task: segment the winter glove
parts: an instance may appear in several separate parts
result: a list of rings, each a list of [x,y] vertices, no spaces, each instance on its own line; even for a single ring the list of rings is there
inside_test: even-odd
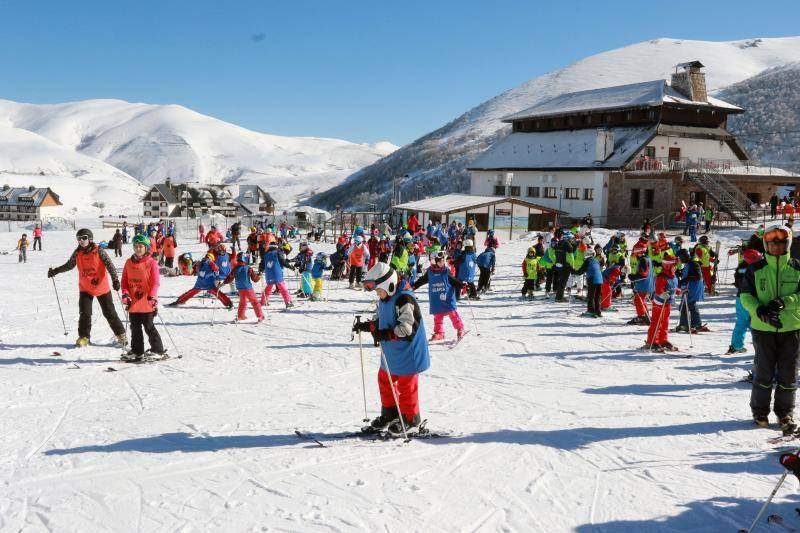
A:
[[[769,309],[769,305],[766,306],[762,305],[757,308],[756,313],[758,317],[761,321],[766,323],[778,329],[782,328],[783,326],[779,316],[780,312],[779,311],[775,312]]]
[[[397,340],[397,337],[392,329],[376,329],[372,331],[372,333],[374,342],[376,346],[380,344],[380,342]]]
[[[127,293],[122,295],[121,300],[123,306],[126,311],[128,311],[132,303],[131,297],[130,297]]]
[[[113,279],[112,282],[112,286],[114,290],[115,291],[119,291],[121,286],[120,283],[121,282],[117,279]]]
[[[375,321],[366,321],[364,322],[355,322],[352,329],[353,332],[370,332],[374,329]]]
[[[48,278],[50,278],[54,277],[57,273],[57,272],[54,268],[50,267],[48,270],[47,275]]]
[[[776,313],[780,313],[785,307],[785,302],[781,297],[777,297],[769,302],[766,307],[772,312]]]
[[[150,306],[155,310],[158,306],[158,300],[156,297],[152,296],[148,296],[147,301]]]
[[[780,462],[785,468],[791,472],[800,479],[800,458],[798,455],[790,453],[780,455]]]
[[[680,296],[682,293],[683,292],[681,288],[679,288],[675,290],[675,295],[676,295]]]

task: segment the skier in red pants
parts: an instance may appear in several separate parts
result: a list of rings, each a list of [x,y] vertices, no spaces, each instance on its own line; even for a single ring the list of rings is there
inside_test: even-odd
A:
[[[391,434],[402,435],[404,422],[406,428],[418,426],[421,421],[418,394],[418,375],[429,368],[430,362],[422,313],[412,291],[398,287],[398,274],[388,265],[379,261],[367,274],[361,285],[368,291],[375,290],[379,298],[377,316],[373,321],[357,322],[353,327],[354,331],[371,332],[376,345],[380,345],[382,351],[381,366],[378,377],[382,408],[381,413],[365,430],[370,431],[388,430]]]
[[[197,279],[193,288],[183,294],[175,301],[167,305],[170,307],[175,307],[186,302],[191,298],[201,292],[204,291],[218,298],[226,308],[231,309],[233,306],[231,300],[223,293],[219,291],[218,283],[223,280],[219,280],[219,268],[215,262],[216,256],[212,251],[209,251],[197,267]]]
[[[653,290],[652,265],[651,261],[647,256],[647,244],[637,242],[633,248],[630,260],[630,271],[629,278],[631,282],[633,291],[635,308],[637,316],[630,320],[627,324],[632,325],[650,325],[651,321],[647,314],[646,297]]]
[[[643,348],[654,351],[677,350],[668,340],[667,335],[671,306],[675,295],[679,295],[681,291],[678,287],[678,282],[674,272],[678,260],[671,256],[665,256],[661,263],[662,270],[656,278],[653,299],[650,325],[648,330],[647,341]]]

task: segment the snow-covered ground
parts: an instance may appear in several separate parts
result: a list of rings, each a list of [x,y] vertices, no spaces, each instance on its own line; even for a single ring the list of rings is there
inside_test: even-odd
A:
[[[730,272],[721,272],[721,295],[702,302],[701,311],[713,332],[693,337],[672,334],[670,339],[692,358],[641,352],[645,329],[622,325],[633,313],[627,297],[600,320],[579,317],[583,304],[520,303],[520,261],[529,242],[502,243],[492,294],[460,312],[471,333],[453,350],[432,346],[432,368],[420,378],[422,412],[432,428],[459,432],[458,437],[410,442],[329,441],[326,449],[294,437],[294,428],[329,434],[358,427],[363,416],[359,349],[349,336],[354,313],[369,306],[371,295],[331,285],[328,302],[309,303],[287,314],[273,297],[269,324],[231,325],[232,315],[199,298],[180,308],[159,311],[184,358],[152,365],[122,367],[118,373],[103,372],[110,365],[120,368],[110,329],[95,306],[92,347],[76,351],[77,290],[75,272],[55,277],[70,334],[64,335],[46,267],[64,262],[75,244],[71,231],[45,233],[45,252],[30,252],[28,265],[17,265],[15,255],[0,255],[4,280],[0,313],[0,411],[0,531],[503,531],[706,532],[731,531],[748,526],[781,473],[777,450],[764,442],[777,431],[754,429],[749,419],[749,385],[735,382],[745,374],[752,355],[726,356],[734,310]],[[789,478],[770,508],[799,527],[797,481]],[[377,413],[377,349],[365,344],[370,417]],[[193,284],[190,278],[164,278],[160,297],[164,304]],[[0,249],[9,249],[18,236],[2,233]],[[726,233],[726,245],[748,232]],[[421,305],[427,313],[427,293],[420,290]],[[226,323],[210,326],[212,315]],[[165,344],[176,353],[162,327]]]

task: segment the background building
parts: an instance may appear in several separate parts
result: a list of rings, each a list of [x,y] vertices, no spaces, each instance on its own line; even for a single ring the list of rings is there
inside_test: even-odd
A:
[[[11,221],[40,221],[48,208],[62,205],[58,195],[49,188],[38,188],[33,186],[25,187],[11,187],[5,184],[0,191],[0,220]]]

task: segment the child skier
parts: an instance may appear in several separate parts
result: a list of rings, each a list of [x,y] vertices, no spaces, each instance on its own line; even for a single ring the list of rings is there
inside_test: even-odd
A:
[[[453,276],[446,266],[446,252],[440,251],[433,256],[431,266],[413,285],[412,289],[414,290],[428,283],[430,307],[430,314],[434,314],[434,331],[430,341],[444,340],[444,332],[443,323],[445,316],[449,317],[459,339],[464,336],[464,326],[457,310],[456,293],[461,290],[463,282]]]
[[[387,264],[378,262],[367,274],[363,282],[366,291],[375,290],[379,298],[377,315],[373,320],[354,324],[353,331],[371,332],[375,343],[381,347],[382,355],[378,378],[382,409],[380,415],[364,430],[379,431],[386,429],[394,435],[401,435],[404,422],[406,428],[418,426],[421,421],[418,394],[418,376],[430,367],[430,362],[424,324],[418,303],[411,290],[399,290],[397,274]],[[397,405],[393,398],[396,393]]]
[[[25,263],[27,262],[27,249],[29,246],[30,242],[28,241],[27,234],[23,233],[21,237],[18,241],[16,248],[19,252],[18,262]]]
[[[734,274],[734,284],[737,290],[736,301],[735,299],[736,320],[731,339],[731,343],[726,354],[746,353],[748,349],[744,347],[745,336],[750,324],[750,316],[741,303],[740,298],[742,287],[742,280],[746,273],[749,265],[756,263],[764,257],[759,251],[752,249],[747,249],[742,252],[742,261],[738,264]]]
[[[457,272],[457,278],[467,287],[469,299],[478,300],[480,299],[477,293],[476,287],[474,283],[474,279],[476,267],[476,259],[473,241],[472,239],[465,239],[463,242],[464,246],[463,251],[460,252],[455,260],[455,265]]]
[[[522,297],[533,299],[536,288],[536,284],[538,276],[539,264],[539,259],[536,255],[536,248],[532,246],[528,248],[527,254],[523,260],[522,265],[522,272],[524,281],[522,289]],[[481,278],[483,275],[483,269],[481,269]]]
[[[322,295],[324,276],[324,271],[328,270],[332,270],[332,266],[327,265],[327,254],[324,252],[318,252],[311,269],[311,274],[313,282],[313,291],[311,297],[312,301],[322,301]]]
[[[157,312],[158,298],[158,291],[160,284],[160,277],[158,264],[149,252],[150,239],[143,235],[137,235],[133,240],[133,254],[125,263],[121,279],[122,303],[129,316],[131,331],[131,348],[121,359],[130,362],[142,362],[145,356],[143,332],[147,334],[150,347],[148,354],[164,357],[165,352],[161,338],[154,324],[154,318]]]
[[[585,271],[587,286],[587,311],[582,315],[587,317],[598,318],[602,317],[601,306],[601,302],[603,279],[601,268],[597,258],[594,248],[588,247],[583,253],[584,263],[579,271]]]
[[[676,328],[675,332],[688,332],[691,326],[691,333],[710,331],[707,327],[702,325],[700,313],[696,303],[704,299],[704,282],[699,261],[696,257],[692,258],[688,250],[681,249],[679,258],[683,265],[679,286],[683,292],[683,296],[679,310],[679,324]]]
[[[260,324],[264,318],[261,305],[257,297],[254,289],[252,283],[260,281],[261,276],[253,270],[250,264],[252,260],[252,256],[248,253],[241,251],[237,253],[235,262],[233,266],[233,274],[239,297],[238,311],[236,321],[241,321],[246,319],[246,310],[248,301],[251,305]]]
[[[263,255],[259,269],[259,273],[263,273],[265,278],[266,286],[262,293],[261,302],[262,305],[268,305],[268,300],[275,286],[283,298],[286,308],[294,307],[291,297],[285,285],[284,280],[283,269],[287,268],[294,271],[294,267],[287,261],[284,255],[278,248],[277,243],[273,241],[269,246],[268,251]]]
[[[494,248],[490,246],[476,258],[476,262],[479,269],[479,279],[477,289],[479,293],[485,293],[490,290],[491,276],[494,273],[496,260]]]
[[[52,278],[57,274],[71,270],[77,266],[79,279],[79,319],[78,332],[79,336],[75,346],[82,347],[89,345],[92,322],[92,301],[96,297],[104,316],[115,335],[118,343],[122,346],[127,345],[127,338],[125,334],[125,329],[116,312],[111,294],[111,288],[117,291],[121,288],[114,265],[103,249],[97,244],[93,242],[93,235],[90,229],[79,229],[76,234],[78,246],[65,264],[48,270],[48,278]],[[111,277],[112,283],[110,288],[108,281],[107,274]]]
[[[348,258],[348,263],[350,267],[349,282],[349,288],[360,288],[365,265],[369,262],[369,252],[366,246],[363,242],[363,238],[359,236],[353,239],[354,243],[349,249]]]
[[[622,267],[619,262],[613,263],[609,261],[608,266],[602,271],[603,283],[601,289],[601,300],[600,305],[601,311],[617,312],[617,309],[613,307],[613,299],[618,288],[621,288]],[[624,262],[624,258],[621,260]]]
[[[197,278],[194,287],[181,295],[173,302],[167,305],[170,307],[176,307],[185,303],[200,292],[204,291],[215,297],[228,309],[232,309],[233,305],[229,297],[222,292],[219,288],[221,279],[220,268],[217,264],[217,258],[214,251],[209,250],[196,267]]]
[[[678,262],[673,256],[665,256],[661,264],[662,269],[655,281],[655,291],[653,297],[650,325],[648,331],[646,345],[642,348],[662,352],[666,350],[673,351],[678,349],[669,342],[667,336],[671,306],[674,301],[674,296],[682,293],[678,286],[678,281],[675,275],[674,270]]]
[[[653,291],[653,278],[651,264],[649,257],[647,257],[647,245],[643,243],[636,243],[633,248],[630,259],[630,271],[629,278],[631,282],[636,313],[636,317],[630,320],[627,324],[632,325],[651,325],[651,320],[647,313],[647,296]]]

